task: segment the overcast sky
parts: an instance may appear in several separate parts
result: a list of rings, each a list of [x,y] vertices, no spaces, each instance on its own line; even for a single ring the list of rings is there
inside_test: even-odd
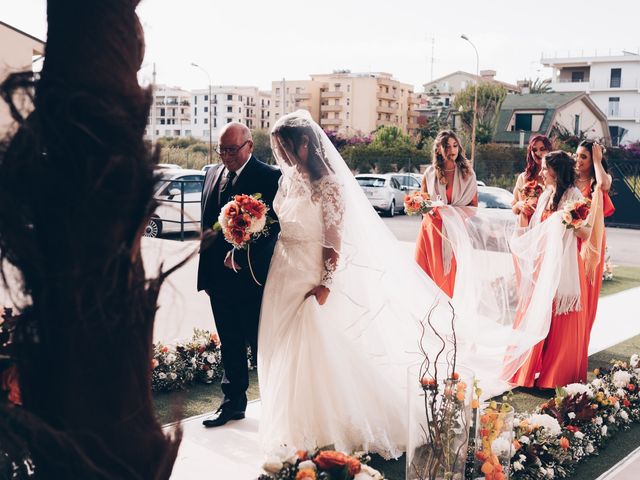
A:
[[[534,2],[495,0],[432,1],[428,0],[326,0],[320,1],[290,0],[143,0],[138,10],[145,29],[147,46],[145,62],[140,75],[141,83],[150,83],[153,62],[157,70],[157,82],[187,88],[203,88],[209,83],[204,73],[189,64],[195,61],[207,70],[214,85],[251,85],[270,90],[271,81],[308,79],[311,73],[327,73],[337,69],[348,69],[354,72],[383,71],[421,91],[424,82],[458,70],[473,72],[477,65],[472,45],[459,38],[464,32],[479,50],[480,69],[496,69],[498,79],[512,83],[524,78],[550,75],[539,63],[541,53],[562,55],[625,50],[638,52],[640,47],[640,0],[619,0],[613,3],[590,0],[538,0]],[[46,12],[44,0],[0,0],[0,19],[39,38],[46,39]],[[432,38],[434,50],[432,70]]]

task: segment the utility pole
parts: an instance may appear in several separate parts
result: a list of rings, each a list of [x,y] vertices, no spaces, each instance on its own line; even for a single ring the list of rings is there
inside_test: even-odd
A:
[[[477,110],[478,84],[480,80],[479,73],[479,56],[478,51],[475,45],[471,42],[467,36],[463,34],[461,38],[467,41],[473,47],[476,54],[476,76],[474,98],[473,116],[472,127],[471,152],[471,164],[474,165],[475,157],[475,142],[476,132]]]
[[[156,94],[155,96],[156,90],[156,65],[154,61],[153,65],[152,82],[152,96],[151,119],[151,141],[152,145],[155,145],[156,137],[155,139],[156,133],[155,135],[156,127]]]

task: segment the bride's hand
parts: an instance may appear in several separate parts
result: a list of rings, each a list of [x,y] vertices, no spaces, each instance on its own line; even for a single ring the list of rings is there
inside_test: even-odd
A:
[[[328,288],[323,285],[318,285],[305,294],[305,300],[311,296],[315,296],[317,301],[319,305],[324,305],[327,299],[330,292]]]

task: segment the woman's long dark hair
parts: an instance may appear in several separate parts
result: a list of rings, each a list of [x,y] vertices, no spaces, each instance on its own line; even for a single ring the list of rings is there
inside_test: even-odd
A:
[[[470,175],[472,168],[464,153],[464,149],[458,137],[454,131],[450,130],[444,130],[439,132],[433,144],[432,159],[432,164],[436,170],[436,176],[441,183],[444,183],[445,175],[444,166],[445,160],[439,151],[439,147],[446,148],[447,143],[450,138],[454,139],[458,143],[459,149],[459,154],[455,161],[457,167],[465,180],[469,174]]]
[[[592,161],[590,172],[591,182],[590,187],[592,192],[594,191],[596,184],[595,169],[593,163],[593,146],[595,142],[592,140],[584,140],[579,143],[578,148],[583,147],[588,150],[591,157],[591,163]],[[609,169],[607,160],[604,156],[604,152],[603,151],[602,165],[606,173],[609,173]]]
[[[556,181],[555,192],[550,207],[551,211],[557,211],[561,198],[568,189],[574,186],[576,173],[575,170],[575,161],[570,155],[563,151],[558,150],[548,153],[544,158],[548,168],[552,169],[555,175]]]
[[[531,137],[527,148],[527,152],[525,172],[525,180],[528,181],[534,180],[540,171],[540,163],[536,161],[536,157],[533,151],[534,144],[538,142],[543,143],[548,152],[552,152],[552,144],[548,137],[544,135],[536,135]]]
[[[290,142],[295,151],[303,145],[305,135],[308,139],[308,145],[307,145],[309,157],[305,166],[309,173],[311,181],[315,181],[320,179],[333,171],[322,155],[324,150],[318,137],[312,125],[290,125],[284,124],[273,130],[272,135],[278,136],[284,140]]]

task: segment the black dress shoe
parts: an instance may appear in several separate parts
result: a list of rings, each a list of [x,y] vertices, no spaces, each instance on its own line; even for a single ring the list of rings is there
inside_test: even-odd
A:
[[[245,418],[245,411],[233,411],[229,409],[222,409],[217,412],[217,416],[203,420],[202,424],[206,427],[216,427],[224,425],[231,420],[239,420]]]

